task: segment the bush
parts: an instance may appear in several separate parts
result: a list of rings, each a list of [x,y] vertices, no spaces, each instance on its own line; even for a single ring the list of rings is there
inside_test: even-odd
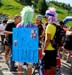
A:
[[[48,7],[45,0],[39,0],[37,6],[39,14],[40,12],[43,16],[44,15],[46,10],[47,10]]]

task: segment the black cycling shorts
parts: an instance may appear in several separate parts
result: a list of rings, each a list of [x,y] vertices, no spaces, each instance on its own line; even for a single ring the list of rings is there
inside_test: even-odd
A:
[[[57,50],[51,50],[53,51],[47,50],[45,50],[45,55],[43,59],[43,68],[46,69],[50,69],[52,67],[56,67],[56,60],[57,54]]]

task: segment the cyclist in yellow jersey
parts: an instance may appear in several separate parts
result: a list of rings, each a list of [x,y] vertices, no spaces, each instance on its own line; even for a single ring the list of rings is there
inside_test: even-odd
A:
[[[51,39],[52,41],[56,31],[56,27],[53,25],[51,24],[56,23],[57,23],[57,21],[56,10],[53,8],[49,8],[46,12],[45,16],[48,17],[48,24],[46,28],[45,35],[45,41],[44,45],[43,50],[45,53],[44,58],[43,56],[43,60],[44,68],[43,66],[44,70],[44,74],[42,75],[55,75],[56,63],[57,50],[53,48],[51,44]]]
[[[45,37],[45,42],[47,39],[47,34],[50,34],[51,35],[51,39],[49,40],[53,40],[54,34],[55,36],[56,28],[54,25],[50,24],[48,24],[47,28],[46,26]],[[51,50],[49,51],[54,50],[56,50],[52,47],[51,43],[51,41],[48,46],[47,45],[46,50]]]

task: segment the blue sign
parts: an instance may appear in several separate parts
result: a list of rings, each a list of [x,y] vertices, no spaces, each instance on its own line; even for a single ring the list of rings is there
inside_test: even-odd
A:
[[[27,63],[29,62],[34,63],[38,63],[38,29],[36,28],[14,28],[13,31],[13,45],[12,49],[13,47],[12,52],[12,54],[13,58],[12,56],[13,60],[13,61],[22,62],[27,62]]]

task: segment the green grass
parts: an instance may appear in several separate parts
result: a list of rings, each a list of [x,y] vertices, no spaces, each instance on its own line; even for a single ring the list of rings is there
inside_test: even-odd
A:
[[[0,6],[0,13],[5,14],[10,18],[13,18],[15,15],[20,14],[21,11],[24,6],[25,5],[21,5],[23,4],[17,2],[14,0],[2,0],[2,6]],[[55,7],[57,11],[58,15],[58,19],[61,20],[62,20],[67,16],[72,16],[72,10],[71,13],[68,14],[68,11],[64,9],[61,7],[59,7],[52,3],[47,4],[51,7]],[[35,13],[33,19],[34,24],[35,22],[35,18],[38,13]],[[68,26],[72,25],[72,22],[71,22],[66,25]],[[45,21],[43,17],[43,22],[45,22]]]
[[[0,8],[0,13],[6,14],[7,15],[11,17],[12,17],[17,14],[20,14],[20,12],[24,6],[19,3],[18,3],[14,0],[2,0],[2,6]]]

